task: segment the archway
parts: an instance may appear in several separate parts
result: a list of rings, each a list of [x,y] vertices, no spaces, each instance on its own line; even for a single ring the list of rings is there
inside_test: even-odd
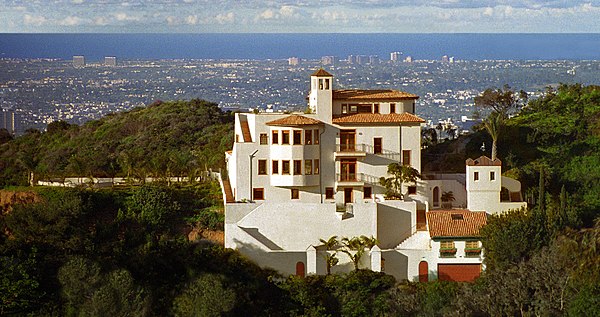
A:
[[[438,188],[437,186],[433,188],[433,207],[439,207],[439,203],[440,193],[439,186]]]
[[[425,261],[421,261],[419,264],[419,282],[428,282],[428,263]]]
[[[301,277],[305,277],[305,267],[304,263],[300,261],[296,263],[296,275]]]

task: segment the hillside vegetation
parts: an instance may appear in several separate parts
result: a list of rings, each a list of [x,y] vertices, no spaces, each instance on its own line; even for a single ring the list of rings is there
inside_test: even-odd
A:
[[[198,172],[211,167],[216,168],[224,166],[224,151],[230,149],[233,141],[233,114],[223,113],[216,104],[197,99],[188,101],[157,102],[144,108],[139,108],[123,113],[110,114],[99,120],[91,121],[81,126],[69,124],[63,121],[54,122],[49,124],[46,132],[41,133],[36,130],[30,130],[24,135],[0,145],[0,186],[29,184],[33,175],[33,180],[52,178],[60,180],[66,177],[106,177],[125,176],[143,179],[149,176],[157,177],[186,176],[194,177]]]
[[[563,85],[537,100],[531,101],[503,126],[497,140],[498,157],[502,160],[505,174],[521,179],[529,208],[490,217],[482,232],[486,269],[475,283],[394,281],[392,276],[359,269],[347,274],[289,278],[255,265],[236,252],[207,242],[188,241],[180,228],[192,226],[222,229],[222,215],[215,211],[221,204],[218,184],[212,182],[171,186],[151,185],[98,190],[94,189],[33,188],[33,193],[7,193],[0,196],[10,198],[14,205],[4,208],[0,223],[0,315],[89,316],[507,316],[600,316],[600,307],[600,141],[600,86]],[[44,133],[31,132],[1,145],[0,161],[2,185],[27,184],[30,171],[37,177],[132,175],[136,177],[187,174],[206,165],[218,167],[231,139],[231,114],[222,114],[214,104],[196,100],[188,102],[167,102],[121,114],[116,114],[80,127],[53,122]],[[423,160],[427,169],[464,172],[464,159],[489,153],[491,138],[483,129],[470,136],[428,147]],[[178,153],[188,153],[188,164],[175,165]],[[189,166],[183,172],[174,166]],[[480,150],[485,141],[487,152]]]

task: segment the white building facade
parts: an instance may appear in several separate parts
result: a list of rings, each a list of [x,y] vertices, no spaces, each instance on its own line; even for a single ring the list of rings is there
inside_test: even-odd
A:
[[[470,232],[470,236],[458,237],[456,244],[461,250],[452,255],[440,251],[440,242],[448,247],[447,239],[452,237],[431,235],[429,227],[435,224],[429,220],[428,212],[438,208],[442,190],[453,190],[456,198],[452,207],[466,207],[474,202],[479,214],[499,211],[501,187],[486,188],[483,180],[473,185],[462,176],[434,175],[412,184],[403,184],[404,200],[386,200],[379,179],[387,176],[388,164],[399,163],[421,170],[421,125],[425,121],[414,114],[418,96],[395,90],[333,90],[333,75],[321,69],[311,75],[307,114],[257,113],[237,113],[235,120],[235,142],[232,150],[226,153],[228,177],[222,181],[225,204],[225,247],[237,249],[262,266],[274,268],[284,274],[326,274],[325,252],[319,241],[333,236],[350,238],[364,236],[377,238],[379,244],[361,258],[360,267],[388,273],[399,279],[423,279],[423,262],[427,262],[427,278],[436,278],[439,264],[481,265],[482,253],[465,255],[466,241],[473,247],[479,230]],[[332,268],[332,272],[350,271],[354,267],[347,255],[339,253],[340,263]],[[493,195],[487,191],[498,189],[496,204],[486,202]],[[511,197],[517,197],[513,192],[521,188],[512,181]],[[505,184],[498,170],[496,183]],[[489,163],[480,158],[481,164],[475,164],[478,169]],[[471,216],[464,216],[462,221],[473,221]],[[483,225],[479,216],[477,227]],[[476,197],[484,192],[482,199]]]

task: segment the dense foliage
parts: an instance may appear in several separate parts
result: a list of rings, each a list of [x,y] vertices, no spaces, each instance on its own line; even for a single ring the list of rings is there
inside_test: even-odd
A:
[[[259,268],[238,253],[213,244],[187,241],[184,229],[191,226],[221,230],[223,225],[219,188],[215,182],[161,187],[147,185],[103,190],[34,188],[41,199],[34,203],[15,205],[0,218],[0,315],[31,315],[240,316],[600,316],[600,219],[600,86],[563,85],[528,103],[516,116],[505,120],[497,141],[498,157],[502,160],[505,173],[521,180],[529,208],[492,216],[482,231],[486,270],[475,283],[396,281],[389,275],[359,269],[347,274],[302,277],[283,277],[272,271]],[[166,103],[113,116],[78,127],[59,122],[50,125],[45,133],[30,132],[21,138],[3,140],[0,164],[3,184],[27,183],[29,175],[60,177],[67,175],[147,175],[164,176],[189,174],[175,169],[176,153],[166,154],[161,161],[153,156],[179,149],[210,166],[218,166],[231,136],[230,115],[222,114],[214,105],[199,101]],[[430,146],[425,153],[424,162],[430,170],[443,169],[464,172],[464,159],[482,156],[481,143],[491,144],[491,136],[482,128],[469,137]],[[321,242],[329,251],[340,244],[335,236]],[[186,122],[176,135],[160,139],[182,120]],[[202,128],[191,127],[190,116],[207,123]],[[351,249],[351,238],[341,242]],[[337,259],[333,256],[327,260],[333,266]],[[104,157],[90,155],[98,150]],[[162,133],[160,126],[172,127]]]
[[[30,130],[24,135],[12,141],[4,136],[0,142],[0,186],[13,185],[24,185],[33,180],[52,178],[60,180],[66,177],[106,177],[125,176],[143,179],[148,176],[159,177],[186,176],[195,177],[199,171],[223,166],[224,151],[229,150],[233,141],[233,116],[229,113],[223,113],[216,104],[200,100],[187,101],[157,102],[145,108],[137,108],[129,112],[110,114],[99,120],[89,122],[81,126],[69,124],[63,121],[53,122],[48,125],[46,132],[41,133],[36,130]]]

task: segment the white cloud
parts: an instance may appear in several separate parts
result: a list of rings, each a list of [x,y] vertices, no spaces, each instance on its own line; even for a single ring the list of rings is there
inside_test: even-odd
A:
[[[72,0],[71,2],[74,4],[80,4],[84,3],[84,0]]]
[[[108,20],[106,18],[102,17],[96,17],[95,19],[94,17],[93,23],[94,25],[103,26],[108,25]]]
[[[485,16],[492,16],[494,12],[494,9],[490,7],[488,7],[484,9],[483,14]]]
[[[25,25],[29,25],[40,26],[46,23],[47,21],[47,19],[45,17],[41,16],[34,16],[29,14],[25,14],[24,17],[23,22]]]
[[[233,12],[229,12],[225,14],[218,14],[215,18],[215,19],[219,24],[223,24],[232,23],[235,21],[235,15]]]
[[[265,10],[261,13],[258,16],[259,19],[267,20],[274,19],[275,17],[275,13],[272,9],[269,9]]]
[[[126,13],[122,12],[117,12],[119,13],[115,13],[114,16],[115,17],[117,21],[139,21],[140,19],[140,18],[135,16],[131,16]]]
[[[174,16],[167,16],[166,19],[167,24],[170,25],[177,25],[178,23],[178,19]]]
[[[58,21],[58,24],[64,26],[73,26],[78,25],[80,24],[82,20],[78,17],[74,16],[68,16],[63,19]]]
[[[190,25],[194,25],[198,24],[198,16],[196,15],[190,15],[185,18],[185,22]]]

